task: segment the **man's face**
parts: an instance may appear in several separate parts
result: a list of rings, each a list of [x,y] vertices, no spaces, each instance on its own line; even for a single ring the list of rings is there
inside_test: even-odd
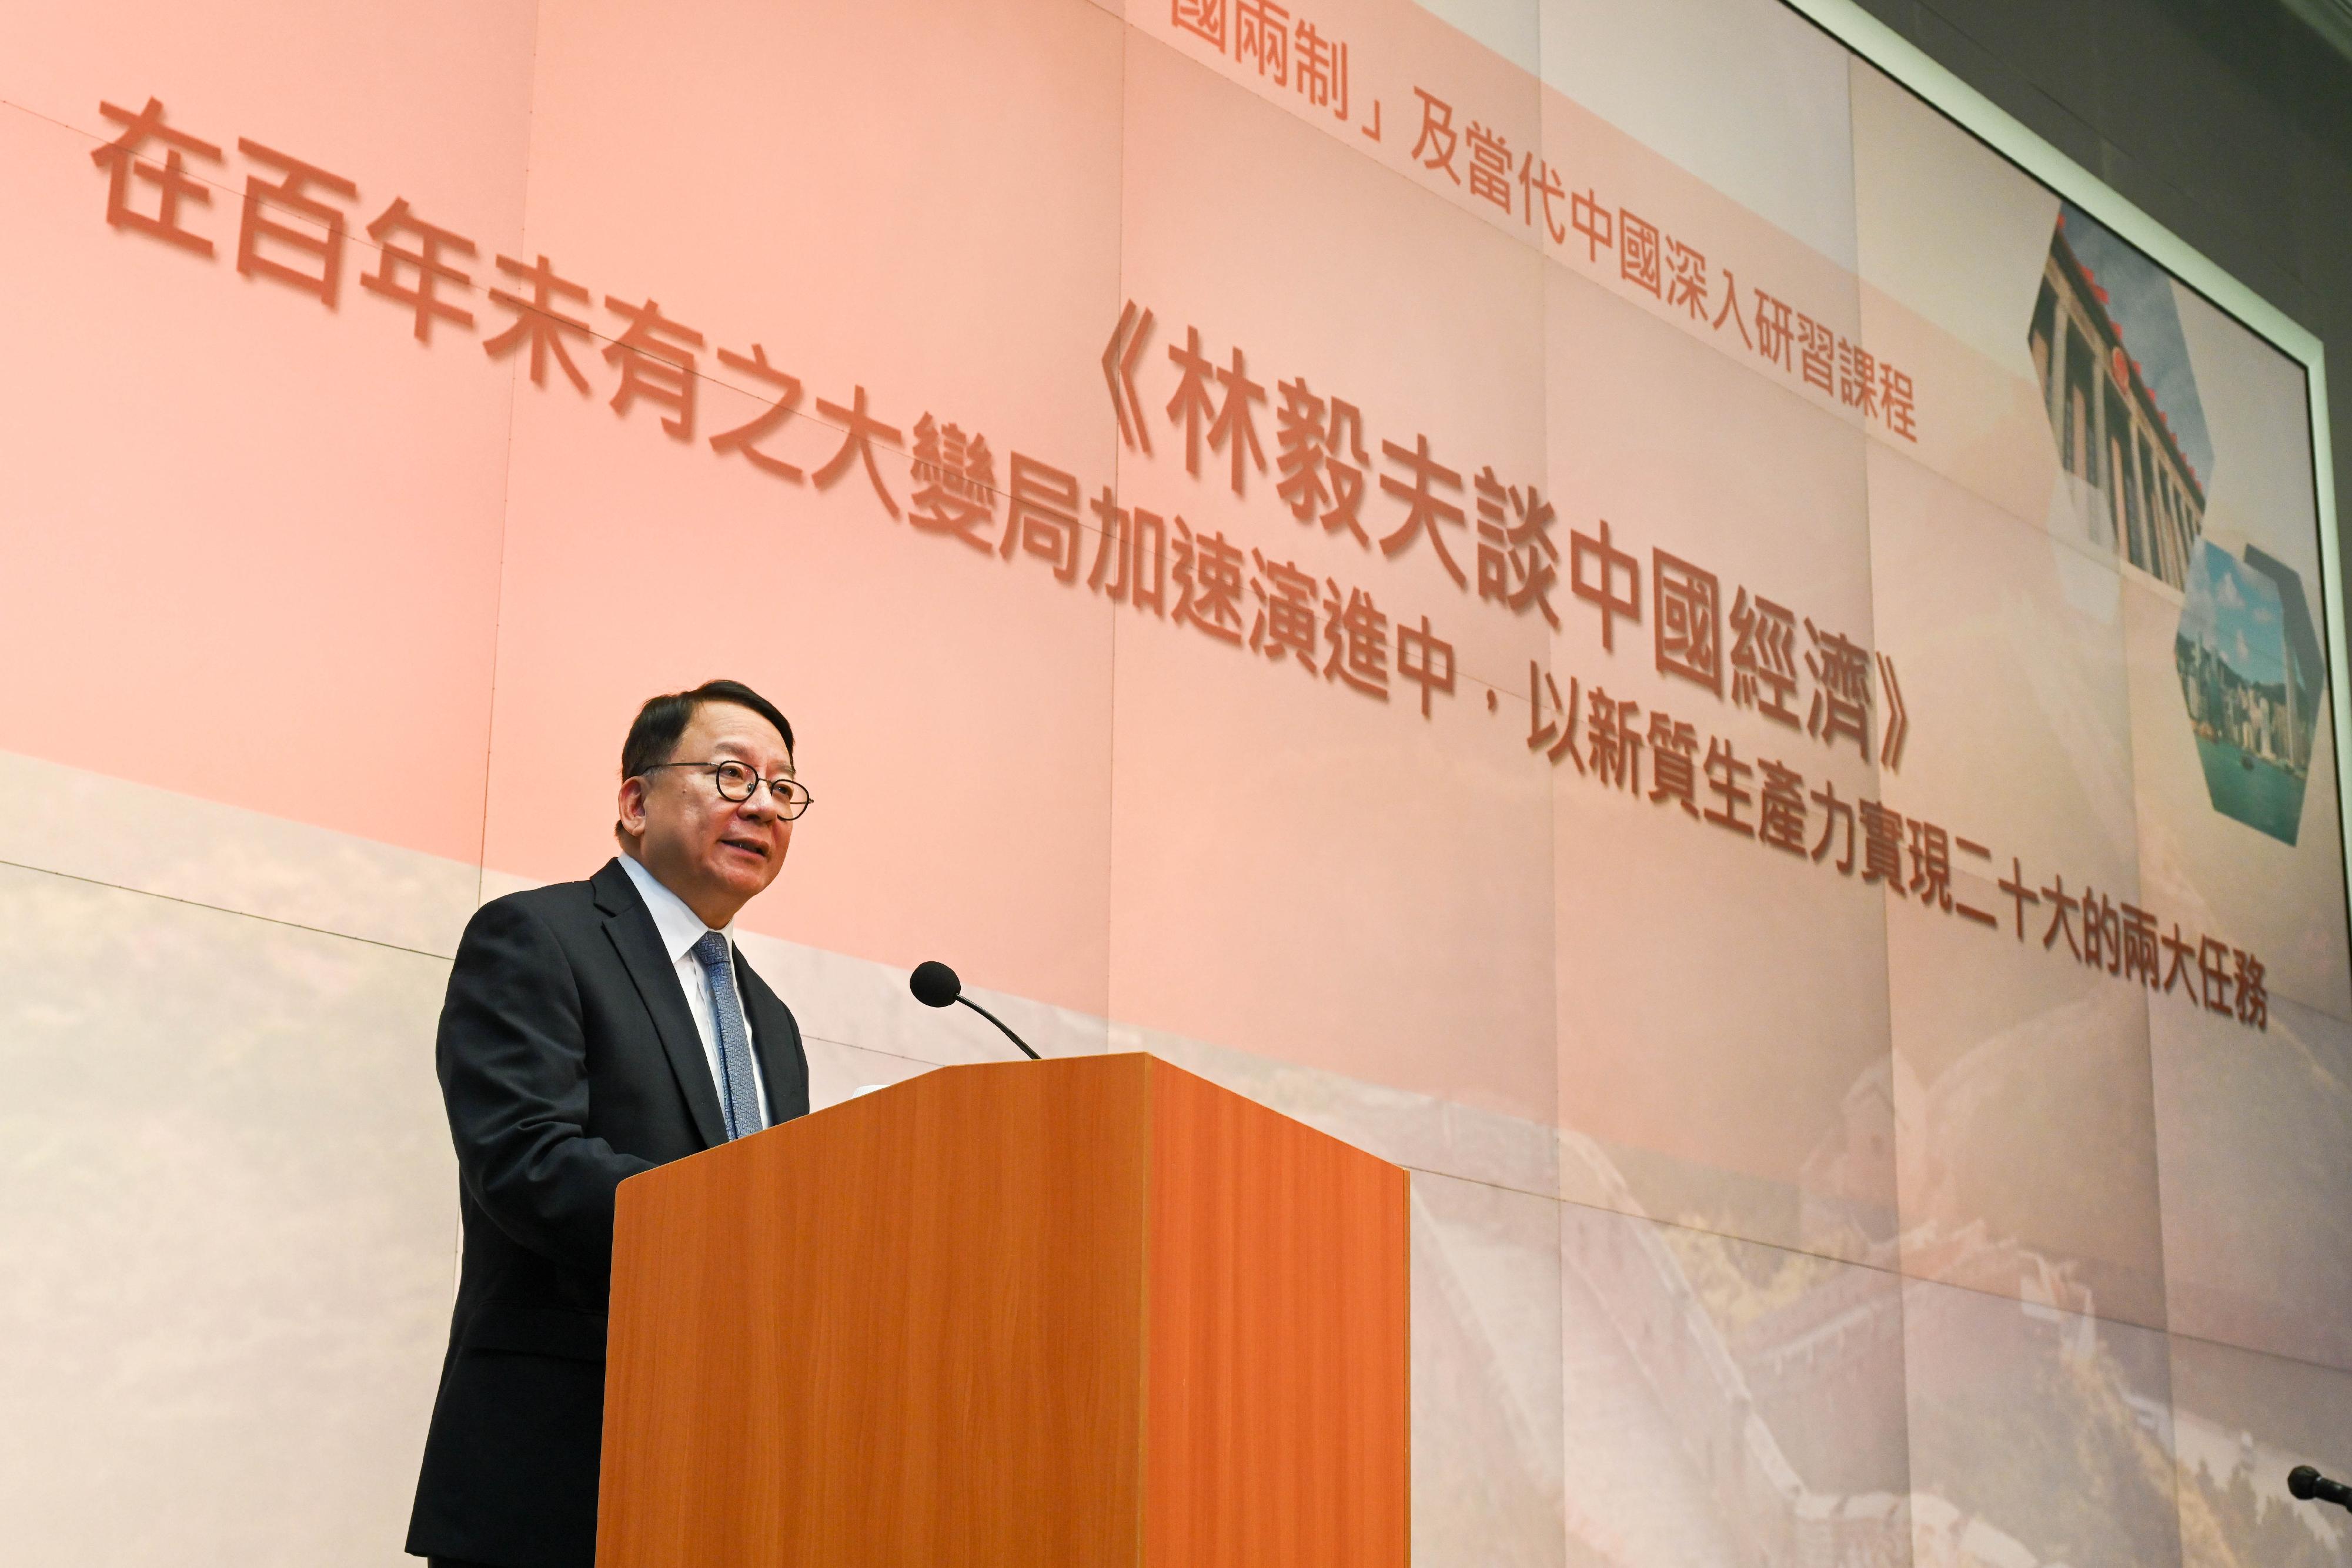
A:
[[[744,802],[725,800],[708,767],[663,768],[622,783],[619,805],[622,822],[638,839],[638,859],[712,927],[725,926],[745,902],[765,889],[779,873],[791,841],[793,822],[782,818],[772,792],[761,785]],[[750,766],[762,779],[793,778],[793,761],[776,728],[751,710],[726,702],[705,702],[694,712],[669,761],[688,765],[736,760]]]

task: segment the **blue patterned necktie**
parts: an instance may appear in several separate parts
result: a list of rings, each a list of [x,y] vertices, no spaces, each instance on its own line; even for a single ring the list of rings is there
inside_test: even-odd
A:
[[[690,952],[702,967],[710,990],[721,1071],[721,1097],[728,1135],[730,1140],[762,1129],[748,1032],[734,982],[730,946],[724,934],[710,930],[697,941]]]

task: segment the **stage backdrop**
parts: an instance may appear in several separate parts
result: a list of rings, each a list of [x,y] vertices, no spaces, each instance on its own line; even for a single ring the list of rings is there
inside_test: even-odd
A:
[[[2091,185],[2045,186],[1807,16],[1768,0],[1078,0],[202,5],[17,5],[0,30],[0,281],[10,305],[0,397],[0,1531],[15,1561],[393,1563],[446,1327],[457,1194],[430,1049],[449,953],[479,900],[602,863],[624,728],[644,696],[720,674],[750,681],[792,714],[815,803],[745,946],[807,1030],[819,1100],[1006,1049],[976,1020],[913,1007],[905,972],[941,956],[1051,1053],[1150,1050],[1413,1168],[1414,1541],[1423,1564],[2062,1563],[2085,1568],[2352,1563],[2341,1523],[2284,1499],[2290,1462],[2352,1463],[2352,1030],[2328,598],[2305,368],[2126,239],[2137,221]]]

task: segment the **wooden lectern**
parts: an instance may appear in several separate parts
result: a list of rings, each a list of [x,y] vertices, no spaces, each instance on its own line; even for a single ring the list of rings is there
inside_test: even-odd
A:
[[[618,1197],[598,1542],[598,1568],[1399,1568],[1409,1561],[1408,1212],[1405,1172],[1151,1057],[1115,1055],[943,1069],[627,1180]]]

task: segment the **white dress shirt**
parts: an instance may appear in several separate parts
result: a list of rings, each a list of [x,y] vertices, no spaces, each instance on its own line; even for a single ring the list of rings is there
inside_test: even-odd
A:
[[[692,953],[694,946],[710,929],[681,899],[632,856],[624,852],[618,858],[646,906],[678,979],[699,1039],[714,1088],[724,1103],[724,1082],[711,990],[707,972]],[[761,1126],[772,1124],[761,1072],[753,1073]],[[743,1014],[747,1042],[757,1043],[739,987],[736,1002]],[[727,938],[730,957],[729,980],[731,985],[734,940],[731,925],[720,933]]]

